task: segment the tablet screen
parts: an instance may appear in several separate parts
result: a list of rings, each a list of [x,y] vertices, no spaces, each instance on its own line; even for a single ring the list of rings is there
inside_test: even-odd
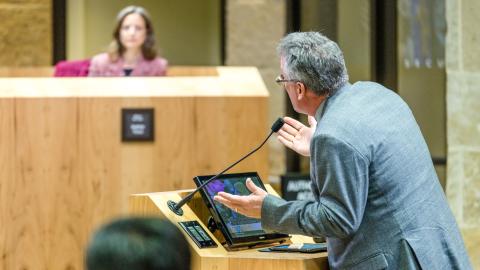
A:
[[[213,198],[218,192],[222,191],[236,195],[248,195],[251,193],[245,185],[246,177],[228,177],[226,178],[218,179],[214,180],[206,186],[206,189],[210,198],[214,203],[216,209],[223,220],[228,230],[233,237],[244,237],[248,236],[261,235],[265,233],[261,225],[261,221],[258,219],[247,217],[234,211],[220,203],[212,200]],[[252,181],[258,186],[263,187],[259,182],[258,177],[251,177]]]
[[[252,243],[282,241],[289,237],[287,234],[273,233],[267,233],[262,228],[261,219],[247,217],[232,210],[218,202],[214,201],[213,197],[220,191],[226,192],[232,194],[244,196],[251,193],[248,189],[245,184],[247,178],[251,178],[255,185],[265,190],[265,188],[260,178],[256,172],[247,172],[249,173],[225,174],[220,176],[205,186],[201,191],[202,197],[206,202],[209,209],[223,234],[230,246],[239,246]],[[198,176],[194,178],[195,182],[198,186],[209,180],[212,176]]]

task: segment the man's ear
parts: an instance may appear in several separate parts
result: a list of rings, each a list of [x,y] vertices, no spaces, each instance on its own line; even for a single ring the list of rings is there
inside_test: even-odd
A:
[[[300,100],[305,98],[307,90],[305,86],[302,82],[296,82],[295,85],[295,90],[297,95],[297,99]]]

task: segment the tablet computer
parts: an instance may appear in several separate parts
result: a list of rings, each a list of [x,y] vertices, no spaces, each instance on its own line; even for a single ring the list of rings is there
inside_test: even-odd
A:
[[[211,214],[225,238],[229,247],[253,246],[260,243],[277,242],[282,242],[288,239],[290,235],[277,233],[268,233],[262,229],[261,219],[247,217],[232,210],[218,202],[214,201],[213,197],[221,191],[237,195],[247,195],[251,193],[245,185],[246,178],[250,178],[258,186],[265,190],[265,186],[256,172],[247,172],[249,173],[225,174],[220,176],[208,184],[201,190],[201,194]],[[212,174],[207,176],[198,176],[193,179],[198,187],[213,176]]]
[[[327,251],[327,247],[326,243],[306,243],[304,244],[300,244],[280,245],[276,246],[262,249],[258,250],[261,252],[270,252],[274,251],[283,252],[291,252],[310,253],[314,253],[323,252]]]

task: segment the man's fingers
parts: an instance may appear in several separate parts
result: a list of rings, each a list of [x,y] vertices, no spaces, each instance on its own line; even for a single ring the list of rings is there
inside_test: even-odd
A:
[[[284,124],[280,130],[281,131],[283,131],[290,134],[295,134],[299,131],[290,125],[289,124],[285,124],[285,126]]]
[[[288,133],[282,130],[279,130],[278,133],[278,135],[286,139],[286,140],[291,141],[294,139],[294,135]]]
[[[253,193],[257,192],[260,188],[256,186],[250,178],[247,178],[246,183],[247,188]]]
[[[246,203],[246,196],[242,196],[230,194],[225,192],[218,192],[217,195],[224,199],[229,201],[232,204],[239,204]]]
[[[215,197],[214,195],[214,200],[223,204],[227,206],[231,205],[230,204],[230,201],[229,201],[221,196],[220,195],[216,195]]]
[[[304,125],[300,122],[292,118],[288,117],[284,117],[283,119],[285,122],[286,123],[291,126],[297,130],[301,129]]]
[[[226,199],[220,196],[216,196],[215,195],[214,200],[219,202],[228,207],[233,209],[234,208],[238,208],[238,205],[237,205]]]
[[[293,149],[293,142],[289,140],[287,140],[283,137],[281,136],[277,136],[277,138],[282,144],[291,149]]]

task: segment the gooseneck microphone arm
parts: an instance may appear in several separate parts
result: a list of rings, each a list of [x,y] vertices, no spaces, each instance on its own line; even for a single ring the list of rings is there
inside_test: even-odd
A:
[[[273,133],[278,132],[282,126],[283,126],[284,122],[282,118],[278,118],[274,123],[271,128],[271,132],[261,144],[246,155],[234,163],[229,166],[221,172],[207,180],[201,185],[177,203],[173,201],[169,200],[167,203],[171,211],[178,215],[183,215],[183,212],[181,208],[184,204],[191,200],[195,193],[202,189],[212,181],[248,157],[257,151],[266,143]]]

